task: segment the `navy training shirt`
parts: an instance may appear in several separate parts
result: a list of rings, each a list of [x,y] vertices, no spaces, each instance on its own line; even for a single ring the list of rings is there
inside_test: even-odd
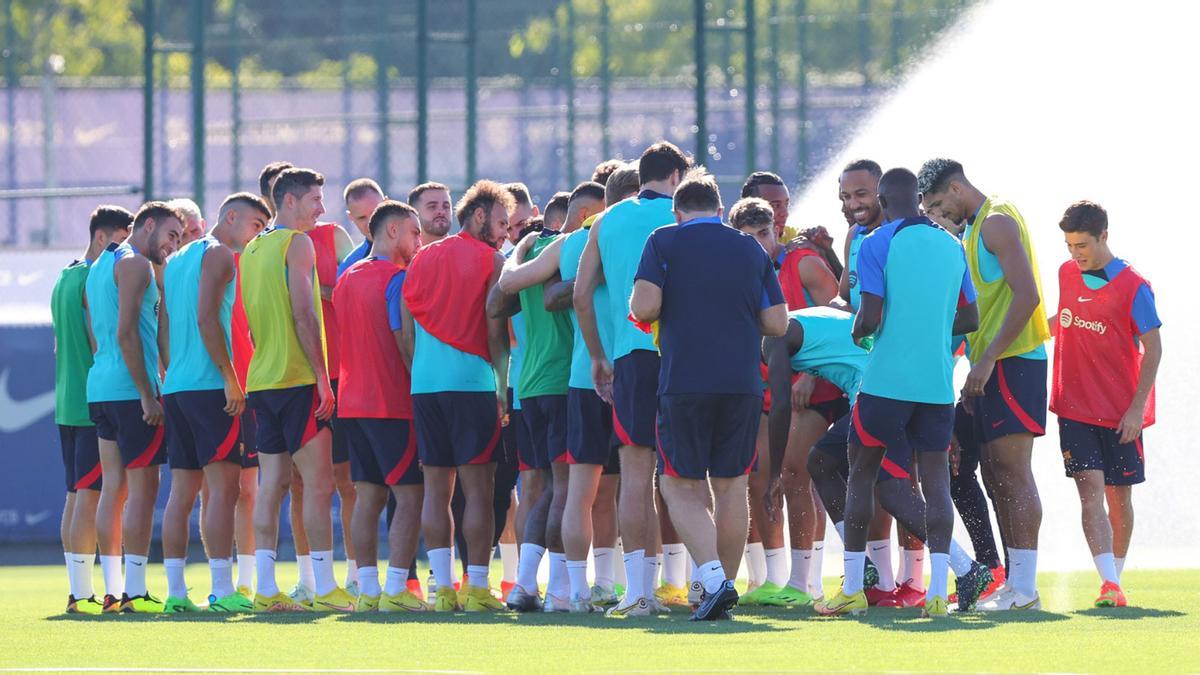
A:
[[[647,240],[635,279],[655,284],[664,291],[659,326],[659,344],[662,357],[658,395],[706,393],[762,395],[763,388],[760,370],[762,336],[758,320],[762,309],[785,303],[771,260],[755,238],[723,224],[719,217],[707,217],[656,229]]]

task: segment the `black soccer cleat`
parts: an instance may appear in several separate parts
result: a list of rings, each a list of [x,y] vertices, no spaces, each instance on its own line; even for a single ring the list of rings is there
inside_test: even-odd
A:
[[[706,593],[699,606],[691,616],[688,621],[710,621],[731,618],[729,611],[738,604],[739,596],[732,581],[726,580],[718,592],[710,594]]]

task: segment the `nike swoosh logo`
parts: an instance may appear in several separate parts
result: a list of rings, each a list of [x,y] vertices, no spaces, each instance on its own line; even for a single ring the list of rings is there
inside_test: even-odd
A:
[[[670,556],[674,556],[679,554],[679,552],[668,552],[667,555]]]
[[[1128,477],[1136,475],[1136,471],[1124,471],[1123,474],[1126,477]]]
[[[31,426],[42,418],[53,413],[55,409],[55,394],[53,390],[22,400],[16,400],[10,395],[8,384],[10,369],[5,369],[0,375],[0,433],[13,433]]]
[[[1095,298],[1085,298],[1081,296],[1077,297],[1077,299],[1079,303],[1084,303],[1092,301]]]
[[[74,562],[78,564],[85,564],[87,560],[83,559],[75,559]]]
[[[51,515],[51,511],[43,511],[39,513],[27,513],[24,518],[26,526],[34,526],[48,519]]]
[[[248,459],[253,459],[257,457],[258,453],[256,452],[252,452],[254,453],[249,453],[246,455]]]
[[[994,422],[992,425],[993,428],[997,428],[1001,426],[1004,422],[1003,420],[999,420],[1001,421]]]
[[[319,604],[325,607],[339,611],[353,611],[354,608],[353,605],[339,605],[332,603],[323,602],[319,602]]]
[[[127,561],[127,564],[137,566],[142,566],[142,563],[133,561]]]

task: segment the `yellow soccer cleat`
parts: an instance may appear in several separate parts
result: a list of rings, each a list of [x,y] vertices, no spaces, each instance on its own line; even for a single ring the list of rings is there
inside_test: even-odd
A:
[[[357,598],[355,613],[366,613],[378,611],[380,603],[380,596],[369,596],[364,593],[360,593]]]
[[[865,594],[861,589],[858,593],[851,595],[846,595],[843,591],[839,590],[838,594],[829,600],[825,600],[814,605],[814,611],[823,616],[840,616],[848,614],[855,616],[865,615],[868,608],[868,602]]]
[[[659,588],[655,590],[655,596],[663,605],[672,606],[688,606],[688,592],[686,588],[682,586],[675,586],[664,582]]]
[[[355,611],[356,603],[356,599],[343,588],[336,587],[327,594],[316,596],[313,601],[313,610],[319,612],[342,612],[347,613]]]
[[[507,611],[506,605],[491,594],[490,589],[468,586],[466,596],[466,601],[463,607],[464,611],[469,612],[500,612]]]
[[[456,590],[451,586],[444,586],[437,588],[434,605],[434,610],[438,612],[451,612],[460,611],[461,607],[458,603],[458,595]]]
[[[253,590],[248,586],[243,585],[237,587],[236,591],[248,599],[253,600],[254,596]]]
[[[378,611],[386,613],[417,612],[427,612],[433,609],[429,604],[423,601],[410,591],[406,590],[396,595],[384,593],[378,598]]]
[[[164,603],[147,592],[146,594],[131,597],[127,596],[123,596],[121,606],[121,613],[151,613],[149,614],[162,613],[164,610]]]
[[[922,618],[944,618],[948,616],[947,600],[939,595],[926,600],[921,613]]]
[[[93,596],[81,599],[77,599],[70,595],[65,613],[72,614],[99,615],[103,613],[104,609],[104,605]]]
[[[286,594],[280,592],[273,596],[265,596],[261,594],[257,594],[254,599],[254,611],[259,613],[272,612],[301,612],[310,611],[308,608],[295,601]]]

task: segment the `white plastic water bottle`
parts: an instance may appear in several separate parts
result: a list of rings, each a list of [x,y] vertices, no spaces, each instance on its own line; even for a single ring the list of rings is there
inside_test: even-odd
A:
[[[436,579],[432,571],[428,575],[426,587],[426,602],[433,603],[436,598],[437,584]]]

